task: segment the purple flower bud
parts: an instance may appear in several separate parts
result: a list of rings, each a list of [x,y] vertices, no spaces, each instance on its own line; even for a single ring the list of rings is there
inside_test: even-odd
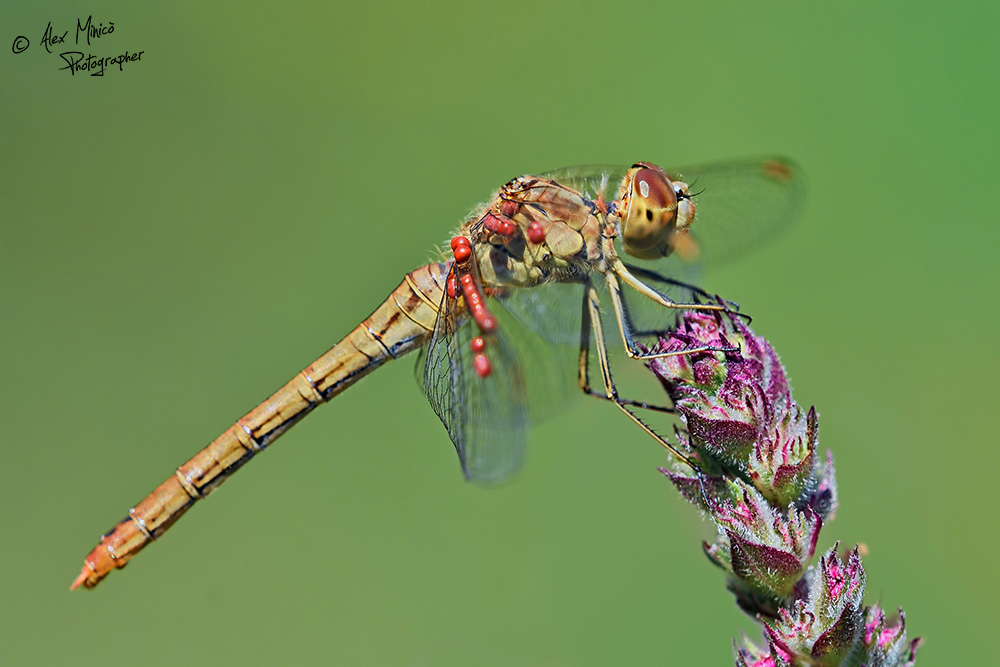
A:
[[[736,652],[736,667],[777,667],[775,660],[770,651],[766,652],[752,644],[744,634],[742,640],[744,646],[734,645]]]
[[[865,574],[857,547],[840,558],[834,547],[808,568],[823,522],[833,518],[838,501],[832,454],[817,458],[818,417],[814,409],[803,410],[793,400],[785,371],[772,347],[734,315],[688,311],[656,351],[682,353],[652,360],[649,365],[665,388],[686,428],[676,431],[677,448],[688,460],[662,470],[684,497],[710,515],[719,529],[716,541],[703,547],[710,559],[730,574],[727,585],[745,611],[763,621],[767,649],[755,647],[747,638],[736,649],[736,665],[744,667],[863,665],[867,667],[911,666],[920,640],[907,643],[903,617],[888,623],[880,608],[863,609]],[[707,347],[715,351],[682,352]]]
[[[801,499],[799,504],[808,506],[825,521],[833,520],[838,501],[834,462],[832,452],[828,451],[826,461],[818,460],[814,468],[812,480],[807,488],[805,496]]]
[[[732,352],[701,352],[654,359],[649,365],[662,382],[686,425],[687,433],[684,446],[697,452],[699,460],[710,461],[750,482],[773,504],[785,508],[803,499],[808,488],[817,486],[812,476],[817,442],[817,417],[814,410],[803,411],[792,399],[785,372],[776,353],[766,340],[757,336],[738,318],[701,312],[684,313],[678,328],[656,350],[661,352],[678,351],[707,346],[719,349],[739,349]]]
[[[867,653],[867,667],[878,667],[896,665],[903,667],[912,667],[915,663],[915,654],[922,642],[919,637],[908,644],[905,628],[905,618],[902,610],[898,610],[898,618],[887,621],[884,613],[878,604],[866,609],[863,640]]]

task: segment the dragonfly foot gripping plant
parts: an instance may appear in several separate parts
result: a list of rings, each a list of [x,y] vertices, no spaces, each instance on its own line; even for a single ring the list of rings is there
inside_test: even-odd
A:
[[[818,418],[814,409],[804,410],[794,402],[784,369],[770,344],[733,315],[688,311],[658,350],[687,349],[703,345],[740,352],[710,352],[658,358],[648,364],[665,387],[687,429],[678,432],[679,449],[700,471],[678,462],[672,469],[661,469],[684,497],[710,515],[719,530],[715,542],[703,545],[709,558],[729,574],[727,585],[742,609],[763,623],[767,647],[759,648],[746,638],[736,647],[738,667],[770,667],[826,665],[911,666],[921,639],[907,641],[903,613],[891,621],[877,604],[864,608],[865,573],[858,547],[839,555],[836,545],[821,556],[818,564],[809,566],[823,522],[831,519],[838,503],[832,455],[816,456]]]

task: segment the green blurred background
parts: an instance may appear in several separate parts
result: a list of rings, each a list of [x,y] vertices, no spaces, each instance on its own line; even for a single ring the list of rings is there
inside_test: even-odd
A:
[[[995,32],[1000,20],[997,5],[835,3],[835,9],[796,3],[488,3],[344,3],[241,10],[180,3],[63,3],[0,9],[0,170],[2,174],[2,446],[0,450],[0,663],[79,664],[315,663],[429,665],[731,664],[731,639],[754,626],[741,615],[698,544],[711,530],[655,470],[666,460],[651,441],[608,406],[573,397],[564,411],[535,430],[529,465],[515,482],[487,492],[462,481],[450,442],[412,379],[412,360],[389,365],[299,426],[134,562],[90,593],[66,590],[96,538],[177,466],[364,318],[408,270],[427,260],[471,206],[512,175],[579,163],[654,161],[670,166],[770,153],[789,154],[806,168],[810,195],[799,223],[764,248],[705,277],[705,287],[741,302],[789,366],[798,401],[821,412],[821,444],[836,453],[842,505],[819,545],[867,543],[868,600],[905,608],[911,636],[927,636],[922,664],[968,664],[988,654],[981,629],[997,626],[995,477],[998,470],[996,302],[998,100]],[[79,50],[101,56],[144,50],[141,60],[97,77],[70,74],[39,42],[49,20],[58,34],[90,16],[116,30]],[[32,44],[17,56],[11,46],[20,34]]]

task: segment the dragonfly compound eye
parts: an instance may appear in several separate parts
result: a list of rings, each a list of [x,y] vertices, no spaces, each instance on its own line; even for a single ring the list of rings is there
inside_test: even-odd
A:
[[[678,226],[678,200],[674,185],[666,173],[655,165],[640,163],[633,166],[631,180],[623,194],[625,215],[622,220],[622,234],[626,252],[636,257],[646,259],[656,259],[670,254],[672,247],[671,240]]]

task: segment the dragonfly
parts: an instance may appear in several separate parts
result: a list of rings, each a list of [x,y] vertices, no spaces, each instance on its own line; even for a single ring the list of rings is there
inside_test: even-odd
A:
[[[693,275],[688,268],[746,250],[785,225],[795,214],[803,187],[797,166],[784,158],[768,157],[673,171],[643,161],[627,166],[574,167],[511,179],[461,225],[438,260],[411,271],[365,321],[185,463],[129,511],[91,550],[71,588],[92,588],[167,531],[187,511],[319,405],[327,402],[385,363],[420,349],[415,372],[425,395],[453,441],[465,478],[487,485],[510,477],[521,466],[529,423],[548,406],[550,370],[545,367],[548,343],[574,345],[576,383],[582,392],[610,402],[663,445],[680,455],[636,413],[642,409],[670,412],[672,408],[621,397],[612,377],[608,340],[609,330],[617,330],[625,357],[637,360],[709,350],[705,348],[657,353],[647,342],[663,331],[663,313],[688,309],[739,311],[735,303],[714,298],[682,277]],[[600,385],[589,378],[600,373]]]

